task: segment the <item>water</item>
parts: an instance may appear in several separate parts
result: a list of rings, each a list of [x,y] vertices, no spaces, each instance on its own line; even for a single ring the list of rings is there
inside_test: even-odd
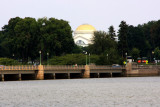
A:
[[[65,107],[63,106],[72,107],[100,107],[98,106],[105,107],[159,107],[160,103],[160,77],[130,77],[128,78],[105,78],[83,79],[69,79],[55,80],[23,81],[10,81],[0,82],[0,107],[55,107]]]

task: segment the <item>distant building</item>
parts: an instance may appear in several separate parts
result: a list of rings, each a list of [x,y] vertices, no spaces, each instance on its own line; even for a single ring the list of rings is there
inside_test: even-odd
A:
[[[73,38],[76,45],[84,47],[89,46],[87,45],[92,44],[92,39],[93,41],[94,32],[97,30],[91,25],[87,24],[83,24],[83,25],[78,26],[76,30],[75,29]],[[116,41],[118,42],[118,38],[116,35],[115,40]]]
[[[73,36],[75,44],[79,46],[85,47],[89,45],[90,44],[92,44],[92,39],[94,35],[94,31],[96,31],[96,30],[92,25],[86,24],[82,24],[84,25],[81,25],[76,29],[74,33],[74,38]]]

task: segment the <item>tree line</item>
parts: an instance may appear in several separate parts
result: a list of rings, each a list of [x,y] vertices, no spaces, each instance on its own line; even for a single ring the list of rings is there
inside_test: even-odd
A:
[[[109,64],[118,63],[118,61],[121,65],[123,61],[125,61],[127,56],[132,56],[132,57],[136,62],[138,57],[142,58],[143,57],[147,57],[150,62],[152,62],[155,60],[160,60],[160,44],[159,39],[160,41],[160,20],[156,21],[151,21],[147,23],[140,25],[140,24],[136,26],[130,25],[128,25],[125,21],[121,21],[117,35],[116,34],[113,26],[110,26],[108,31],[106,32],[102,31],[98,31],[94,33],[94,37],[93,42],[89,47],[90,52],[94,54],[99,54],[100,56],[101,61],[100,64]],[[117,36],[118,36],[118,42],[115,42],[113,38]]]
[[[160,41],[160,20],[156,21],[151,21],[147,23],[140,25],[140,24],[136,26],[130,25],[129,25],[124,21],[121,22],[119,31],[118,32],[119,39],[120,41],[118,42],[119,46],[118,48],[120,49],[121,55],[123,52],[123,57],[125,52],[126,52],[131,56],[133,56],[136,60],[138,56],[139,57],[147,57],[149,61],[153,61],[153,57],[154,58],[157,60],[159,60],[160,58],[160,51],[159,53],[160,44],[159,39]]]
[[[8,24],[3,26],[2,31],[0,31],[0,57],[5,57],[12,58],[26,62],[29,60],[34,61],[39,57],[39,53],[41,50],[42,58],[42,59],[46,59],[47,53],[48,53],[50,57],[55,56],[57,56],[68,53],[72,53],[72,51],[75,46],[72,36],[72,31],[70,26],[68,22],[64,20],[60,20],[53,18],[40,18],[37,20],[34,18],[28,17],[24,18],[16,17],[15,18],[11,18],[8,23]]]
[[[98,31],[94,32],[93,43],[86,47],[82,47],[75,45],[72,35],[72,30],[68,22],[64,20],[61,20],[53,18],[41,18],[37,19],[29,17],[24,18],[16,17],[10,19],[7,25],[3,26],[0,32],[0,57],[5,57],[15,59],[21,62],[25,63],[29,61],[33,62],[39,59],[40,51],[42,56],[42,60],[46,61],[49,56],[50,62],[49,60],[50,64],[75,64],[73,63],[81,64],[85,64],[85,56],[82,51],[86,51],[91,54],[91,61],[96,64],[101,65],[112,64],[116,63],[123,64],[123,61],[126,60],[126,56],[132,56],[135,61],[136,61],[138,57],[147,57],[149,61],[153,61],[153,58],[160,59],[160,41],[159,43],[160,37],[160,20],[156,21],[151,21],[147,23],[140,25],[135,26],[131,25],[128,25],[125,21],[121,21],[117,34],[113,26],[111,26],[105,31]],[[115,41],[115,37],[118,37],[118,41]]]

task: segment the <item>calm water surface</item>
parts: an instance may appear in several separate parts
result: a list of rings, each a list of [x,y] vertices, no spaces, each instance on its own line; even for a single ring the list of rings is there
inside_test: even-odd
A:
[[[0,107],[65,107],[63,106],[72,107],[83,107],[81,106],[88,107],[143,107],[159,107],[160,103],[160,77],[132,77],[128,78],[106,78],[84,79],[71,79],[53,80],[49,80],[27,81],[10,81],[0,82]]]

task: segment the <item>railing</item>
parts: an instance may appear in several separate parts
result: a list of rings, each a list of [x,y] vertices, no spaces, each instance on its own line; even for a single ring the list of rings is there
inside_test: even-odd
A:
[[[74,65],[75,66],[71,65],[44,65],[44,70],[65,70],[69,69],[72,70],[73,68],[73,70],[77,69],[77,70],[81,69],[85,69],[85,65],[76,65],[78,66]],[[38,66],[28,65],[20,65],[18,66],[2,66],[1,65],[0,70],[38,70]],[[95,66],[97,65],[92,65],[91,64],[90,69],[124,69],[126,68],[122,66],[118,67],[113,67],[109,65],[101,65]]]
[[[132,69],[152,69],[156,68],[157,70],[157,68],[160,69],[160,65],[138,65],[136,66],[132,66]]]
[[[55,70],[68,69],[84,69],[86,67],[83,65],[74,66],[72,65],[46,65],[48,66],[44,66],[44,70]]]
[[[95,66],[90,66],[90,69],[110,69],[108,70],[115,69],[125,69],[125,67],[121,66],[116,66],[118,67],[114,66],[114,67],[110,65],[93,65]]]
[[[36,66],[30,65],[32,66],[28,65],[23,65],[19,66],[4,66],[0,67],[0,70],[38,70],[38,66]]]

